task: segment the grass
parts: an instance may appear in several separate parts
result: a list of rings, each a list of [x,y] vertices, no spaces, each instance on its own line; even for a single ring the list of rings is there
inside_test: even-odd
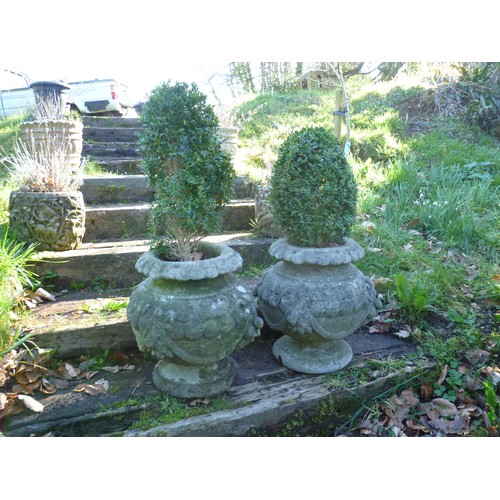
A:
[[[0,227],[0,357],[16,346],[23,337],[23,333],[14,328],[10,314],[22,297],[24,287],[32,287],[35,281],[35,275],[29,270],[28,263],[35,250],[34,246],[27,246],[17,242],[14,239],[9,233],[7,227],[4,225]]]
[[[498,341],[499,273],[499,181],[500,151],[498,139],[485,133],[453,112],[436,113],[434,88],[427,82],[412,79],[365,85],[359,81],[348,81],[351,113],[351,149],[350,160],[359,188],[357,223],[351,234],[367,252],[356,264],[366,275],[377,278],[377,291],[396,322],[412,331],[410,339],[419,347],[421,357],[433,357],[440,367],[459,358],[464,351],[474,347],[489,348]],[[292,130],[304,126],[333,124],[334,92],[295,92],[277,97],[270,95],[260,96],[239,106],[237,113],[241,121],[240,148],[247,153],[248,166],[269,173],[281,143]]]

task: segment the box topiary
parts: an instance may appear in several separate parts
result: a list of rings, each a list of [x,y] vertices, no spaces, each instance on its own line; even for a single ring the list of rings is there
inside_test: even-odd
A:
[[[221,211],[224,204],[228,202],[231,196],[234,176],[230,155],[223,150],[218,130],[218,120],[213,107],[206,102],[206,97],[194,83],[190,85],[184,82],[173,85],[165,83],[155,89],[141,111],[141,120],[144,125],[139,141],[142,158],[142,167],[150,182],[156,189],[156,196],[151,211],[152,247],[165,257],[184,261],[191,260],[197,251],[201,238],[217,230],[221,222]]]
[[[339,141],[325,127],[307,127],[292,133],[279,148],[277,161],[274,166],[270,182],[270,201],[275,220],[281,228],[282,235],[288,238],[291,244],[302,247],[316,247],[320,248],[336,245],[342,245],[355,220],[357,196],[357,188],[354,176]]]

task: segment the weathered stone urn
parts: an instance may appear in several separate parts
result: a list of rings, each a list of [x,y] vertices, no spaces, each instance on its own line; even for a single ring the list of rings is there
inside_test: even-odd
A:
[[[273,353],[277,360],[289,369],[302,373],[317,374],[334,372],[347,366],[353,357],[352,349],[344,339],[366,323],[376,314],[377,296],[371,280],[351,263],[365,255],[363,250],[353,239],[345,238],[344,245],[326,248],[304,248],[291,245],[283,237],[272,244],[268,252],[280,261],[265,272],[255,290],[263,317],[270,327],[285,334],[273,345]]]
[[[244,346],[260,333],[263,322],[258,315],[255,301],[251,293],[238,282],[233,272],[242,266],[242,257],[227,245],[202,243],[201,250],[207,258],[198,261],[180,262],[171,262],[160,260],[150,251],[141,256],[136,265],[138,271],[148,278],[137,286],[130,297],[127,314],[140,350],[150,353],[159,360],[153,371],[153,381],[157,388],[170,395],[183,398],[210,397],[225,391],[231,386],[235,375],[236,363],[228,354]]]
[[[267,237],[276,238],[280,237],[280,229],[277,223],[275,222],[274,217],[271,211],[271,206],[269,200],[269,193],[270,189],[268,185],[260,185],[256,187],[255,202],[255,208],[256,228],[260,234]]]
[[[38,243],[37,250],[46,250],[59,251],[75,249],[81,245],[85,232],[85,208],[83,196],[80,191],[68,192],[38,192],[12,191],[9,200],[9,215],[11,228],[19,239],[28,243]]]
[[[227,151],[231,156],[235,155],[238,148],[238,135],[239,129],[235,127],[218,127],[218,133],[222,140],[222,146],[223,150]]]

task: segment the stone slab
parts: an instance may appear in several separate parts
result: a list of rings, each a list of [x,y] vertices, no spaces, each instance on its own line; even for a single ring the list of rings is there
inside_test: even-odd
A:
[[[140,119],[135,117],[111,117],[89,116],[83,116],[84,131],[88,127],[140,127],[141,123]]]
[[[126,203],[142,201],[152,202],[155,192],[155,188],[148,185],[148,178],[144,175],[111,175],[107,176],[86,176],[80,189],[83,194],[86,205],[110,203]],[[234,184],[234,195],[235,199],[253,198],[255,186],[250,180],[244,177],[236,177]]]
[[[83,141],[100,142],[115,142],[119,143],[124,142],[132,142],[137,141],[138,135],[141,131],[141,128],[129,127],[115,127],[111,126],[99,127],[85,127],[83,131]]]
[[[129,142],[118,143],[116,142],[98,142],[94,143],[84,142],[82,150],[82,156],[90,159],[111,158],[140,158],[140,151],[137,143]]]

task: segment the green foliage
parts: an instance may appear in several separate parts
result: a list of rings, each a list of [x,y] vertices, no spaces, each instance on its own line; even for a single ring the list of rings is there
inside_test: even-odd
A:
[[[410,162],[400,162],[397,166],[391,165],[387,170],[386,182],[381,189],[381,198],[386,199],[384,217],[389,224],[404,225],[431,235],[444,242],[451,247],[456,247],[468,251],[472,249],[492,250],[497,246],[498,216],[494,207],[498,207],[500,191],[494,177],[494,165],[489,162],[484,163],[476,162],[462,166],[454,165],[447,167],[443,165],[435,165],[422,170]]]
[[[153,234],[153,246],[172,257],[188,260],[197,247],[197,242],[204,236],[218,229],[221,221],[221,209],[230,198],[234,176],[230,155],[221,149],[221,139],[217,133],[218,121],[212,106],[206,104],[206,96],[200,92],[195,84],[178,83],[172,86],[164,83],[156,89],[144,106],[141,117],[145,127],[140,137],[140,147],[143,159],[142,164],[151,184],[156,187],[156,198],[152,208]]]
[[[466,387],[466,383],[464,374],[456,369],[460,366],[459,365],[457,360],[453,359],[450,363],[448,371],[445,378],[442,383],[438,381],[434,383],[434,395],[437,397],[443,398],[453,402],[457,400],[457,393]]]
[[[5,226],[0,226],[0,354],[2,354],[12,347],[17,341],[19,337],[19,332],[15,332],[12,326],[9,314],[16,305],[21,296],[24,287],[31,287],[36,278],[34,273],[29,268],[29,261],[33,254],[35,249],[34,245],[27,246],[21,243],[16,242],[10,234]]]
[[[406,277],[403,274],[399,273],[394,276],[394,281],[396,285],[396,290],[398,301],[403,312],[406,313],[412,324],[418,324],[422,322],[421,314],[428,305],[429,302],[426,290],[417,284],[410,285]]]
[[[22,115],[16,115],[0,120],[0,176],[3,180],[7,172],[7,166],[3,159],[9,156],[14,152],[16,141],[20,134],[20,125],[25,117]]]
[[[495,388],[491,381],[488,380],[483,383],[485,387],[485,395],[487,406],[487,415],[491,425],[495,425],[499,423],[500,419],[500,401],[496,393]]]
[[[340,143],[326,128],[317,128],[311,127],[296,132],[290,135],[280,148],[278,159],[274,167],[271,182],[270,201],[276,221],[282,229],[283,233],[291,242],[300,246],[313,247],[324,247],[333,244],[342,244],[355,220],[357,190],[355,180]]]

